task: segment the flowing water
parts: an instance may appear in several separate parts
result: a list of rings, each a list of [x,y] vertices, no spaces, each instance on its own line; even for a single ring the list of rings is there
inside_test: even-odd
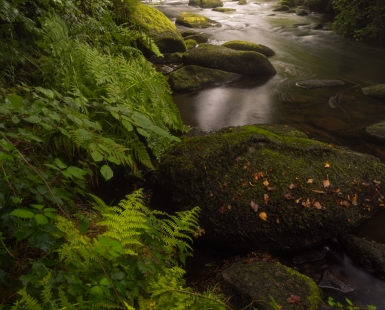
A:
[[[311,137],[328,143],[349,147],[357,151],[372,154],[385,161],[385,146],[381,143],[370,141],[364,132],[364,128],[385,119],[385,102],[380,100],[364,96],[361,89],[366,86],[385,83],[385,47],[355,42],[336,35],[331,32],[331,21],[316,13],[303,17],[283,12],[271,12],[276,1],[262,0],[255,2],[249,1],[248,5],[239,5],[235,2],[224,2],[224,7],[237,9],[232,13],[222,13],[188,6],[188,0],[179,1],[165,0],[156,7],[173,21],[183,11],[202,14],[221,23],[223,27],[200,30],[210,37],[209,43],[220,44],[230,40],[244,40],[265,45],[273,49],[277,54],[269,59],[277,70],[277,75],[270,77],[251,77],[229,84],[211,87],[197,91],[172,95],[186,124],[209,132],[227,126],[251,124],[287,124],[305,132]],[[377,304],[378,309],[385,309],[385,282],[355,266],[334,241],[325,257],[315,263],[303,263],[295,267],[319,281],[322,271],[328,270],[341,277],[354,289],[350,293],[342,294],[332,289],[325,289],[324,294],[342,300],[345,295],[356,302]],[[372,222],[367,223],[356,234],[385,242],[385,212],[380,212],[373,218]],[[305,79],[342,79],[346,85],[332,88],[301,89],[295,83]],[[313,30],[316,24],[323,24],[323,30]],[[287,264],[294,266],[289,260]],[[180,27],[183,31],[188,28]]]

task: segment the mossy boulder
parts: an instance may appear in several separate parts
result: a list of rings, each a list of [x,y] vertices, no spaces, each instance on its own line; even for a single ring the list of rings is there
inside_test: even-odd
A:
[[[237,9],[229,8],[217,7],[219,8],[215,8],[211,10],[214,11],[225,13],[229,13],[237,11],[235,10]]]
[[[201,242],[206,241],[210,246],[233,251],[267,250],[294,251],[303,250],[344,232],[359,224],[380,208],[385,191],[377,182],[385,183],[385,166],[375,157],[329,146],[323,143],[302,137],[294,130],[284,126],[249,126],[225,128],[209,136],[184,138],[182,142],[174,145],[165,153],[156,171],[156,175],[161,191],[161,197],[167,197],[167,204],[179,210],[196,206],[201,207],[200,225],[207,232]]]
[[[186,12],[182,12],[176,19],[176,24],[179,25],[192,28],[202,28],[217,27],[221,27],[221,24],[202,15]]]
[[[186,48],[183,39],[175,25],[160,11],[148,5],[138,2],[135,6],[134,12],[130,16],[130,21],[137,26],[149,36],[152,38],[162,53],[185,52]]]
[[[385,121],[382,121],[380,122],[370,126],[365,129],[366,133],[370,135],[370,137],[371,137],[377,140],[381,140],[385,139]]]
[[[188,50],[189,50],[196,47],[197,43],[195,40],[191,39],[186,39],[185,42],[187,49]]]
[[[219,70],[211,69],[191,65],[182,68],[174,72],[170,76],[169,81],[171,88],[175,91],[188,91],[197,89],[208,85],[215,84],[220,84],[230,82],[240,78],[242,75],[227,72]]]
[[[247,0],[239,0],[238,3],[238,5],[246,5],[247,4]]]
[[[200,44],[198,47],[183,54],[183,63],[186,65],[195,65],[213,69],[216,69],[240,74],[253,75],[276,75],[276,70],[267,58],[267,57],[259,53],[251,51],[241,51],[219,46],[207,44]]]
[[[335,87],[340,86],[345,84],[344,81],[340,80],[336,80],[318,79],[309,79],[311,80],[306,80],[300,81],[296,83],[296,86],[307,89],[316,88],[331,87]]]
[[[309,14],[306,10],[302,9],[301,9],[297,11],[296,10],[296,15],[301,16],[307,16]]]
[[[223,43],[222,46],[233,49],[238,50],[248,51],[252,51],[260,53],[268,57],[275,55],[275,52],[270,48],[264,45],[260,44],[258,44],[246,41],[237,40],[234,40]]]
[[[154,63],[155,64],[163,64],[178,63],[182,63],[182,57],[183,53],[165,53],[164,52],[163,57],[154,55],[150,58],[150,62]]]
[[[207,36],[203,34],[196,34],[194,35],[190,35],[185,37],[185,41],[187,39],[191,39],[196,41],[198,43],[206,43],[208,40],[208,36]]]
[[[192,35],[200,34],[200,33],[194,30],[183,30],[185,31],[181,31],[181,34],[184,39],[186,37]]]
[[[378,84],[380,85],[375,85],[366,87],[362,89],[363,93],[370,96],[381,99],[385,99],[385,84]]]
[[[273,297],[276,303],[286,310],[298,310],[303,309],[314,310],[318,310],[321,304],[321,293],[315,282],[311,279],[292,269],[278,263],[262,262],[254,262],[247,264],[241,261],[236,263],[224,270],[217,276],[222,290],[230,299],[232,306],[236,309],[256,308],[262,310],[269,310],[271,309],[269,296]],[[287,301],[290,297],[299,303]]]
[[[354,236],[350,234],[345,234],[339,238],[339,240],[346,251],[346,252],[352,259],[356,263],[360,265],[365,269],[370,272],[374,273],[380,277],[385,278],[385,245],[377,242],[367,240]]]
[[[188,6],[198,6],[202,8],[210,8],[223,7],[223,2],[220,0],[189,0]]]
[[[290,7],[286,5],[282,5],[280,6],[279,6],[273,9],[273,11],[280,12],[289,11],[290,9]]]

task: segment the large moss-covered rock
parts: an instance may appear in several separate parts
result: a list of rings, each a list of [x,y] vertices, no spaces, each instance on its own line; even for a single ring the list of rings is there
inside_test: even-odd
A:
[[[135,6],[134,12],[130,17],[130,21],[151,37],[159,48],[162,53],[184,52],[186,51],[186,47],[178,29],[176,27],[162,12],[148,5],[138,2]]]
[[[176,144],[165,153],[156,172],[162,196],[169,199],[168,204],[179,210],[196,206],[202,207],[200,225],[207,232],[202,240],[223,249],[238,251],[247,251],[256,249],[293,251],[308,248],[354,227],[380,208],[385,191],[377,182],[385,183],[385,165],[372,156],[332,147],[326,144],[309,139],[299,137],[285,126],[249,126],[225,128],[209,136],[186,138],[180,143]]]
[[[155,64],[163,64],[178,63],[182,63],[182,57],[183,53],[163,53],[163,56],[158,56],[154,55],[150,58],[150,62],[154,63]]]
[[[183,63],[186,65],[196,65],[204,67],[226,71],[236,73],[250,75],[272,75],[276,74],[276,70],[267,58],[267,57],[259,53],[251,51],[240,51],[220,46],[206,44],[202,44],[197,48],[183,54]]]
[[[188,6],[198,6],[202,8],[210,8],[223,7],[223,2],[220,0],[189,0]]]
[[[286,310],[302,309],[317,310],[322,302],[320,291],[315,282],[311,279],[294,270],[280,264],[265,262],[254,262],[247,264],[241,262],[237,262],[220,273],[218,277],[223,292],[230,297],[231,304],[236,309],[256,308],[262,310],[269,310],[271,309],[269,296],[273,297],[276,303]]]
[[[349,234],[345,234],[345,235],[339,238],[340,242],[354,262],[360,265],[365,269],[370,272],[374,273],[378,276],[385,278],[385,245],[380,243],[374,242],[357,237]]]
[[[238,50],[248,51],[252,51],[260,53],[268,57],[275,55],[275,52],[270,48],[264,45],[254,43],[246,41],[237,40],[234,40],[223,43],[222,46],[233,49]]]
[[[376,98],[385,99],[385,84],[378,84],[380,85],[375,85],[366,87],[362,89],[364,94],[367,95],[371,96]]]
[[[197,28],[222,27],[221,26],[221,24],[202,15],[186,12],[182,12],[176,19],[176,23],[177,25],[181,25],[186,27]]]
[[[169,82],[171,87],[174,91],[185,91],[194,90],[208,85],[215,84],[220,84],[230,82],[240,78],[242,75],[227,72],[219,70],[211,69],[191,65],[182,68],[172,73],[169,78]]]

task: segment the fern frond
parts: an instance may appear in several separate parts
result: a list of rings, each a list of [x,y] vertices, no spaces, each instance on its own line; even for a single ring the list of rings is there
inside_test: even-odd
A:
[[[20,309],[27,310],[43,310],[43,308],[41,304],[40,304],[38,300],[30,296],[27,292],[25,287],[17,293],[23,298],[21,300],[16,302],[14,306],[10,309],[13,310],[22,310]]]

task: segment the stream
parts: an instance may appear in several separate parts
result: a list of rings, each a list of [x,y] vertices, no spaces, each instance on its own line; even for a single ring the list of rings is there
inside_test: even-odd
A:
[[[221,44],[230,40],[244,40],[268,46],[276,52],[275,56],[269,58],[278,73],[273,77],[250,77],[225,85],[209,87],[202,90],[185,93],[175,93],[173,97],[185,124],[206,131],[212,131],[223,127],[250,124],[287,124],[307,133],[309,137],[331,144],[350,148],[359,152],[369,153],[385,161],[385,145],[380,142],[373,142],[364,134],[364,128],[385,119],[385,105],[383,101],[363,95],[361,88],[371,85],[385,83],[385,46],[357,42],[335,35],[331,30],[331,21],[319,14],[314,13],[304,16],[282,12],[272,12],[273,6],[277,1],[263,0],[251,1],[246,5],[239,5],[235,2],[224,1],[224,8],[235,8],[237,12],[225,13],[188,6],[188,1],[165,0],[155,6],[173,21],[183,11],[201,14],[221,23],[223,27],[202,29],[201,32],[209,36],[209,44]],[[281,257],[280,261],[319,281],[323,272],[327,270],[338,276],[352,287],[351,291],[344,294],[335,289],[324,289],[324,297],[332,296],[343,303],[345,295],[357,305],[375,304],[379,310],[385,308],[385,282],[357,267],[343,251],[336,240],[332,240],[326,245],[328,250],[324,259],[294,265],[292,257]],[[385,243],[385,210],[354,230],[356,235]],[[297,82],[305,79],[342,79],[346,84],[335,88],[318,88],[306,90],[296,86]],[[313,30],[316,24],[323,24],[323,30]],[[178,27],[183,31],[189,28]]]

